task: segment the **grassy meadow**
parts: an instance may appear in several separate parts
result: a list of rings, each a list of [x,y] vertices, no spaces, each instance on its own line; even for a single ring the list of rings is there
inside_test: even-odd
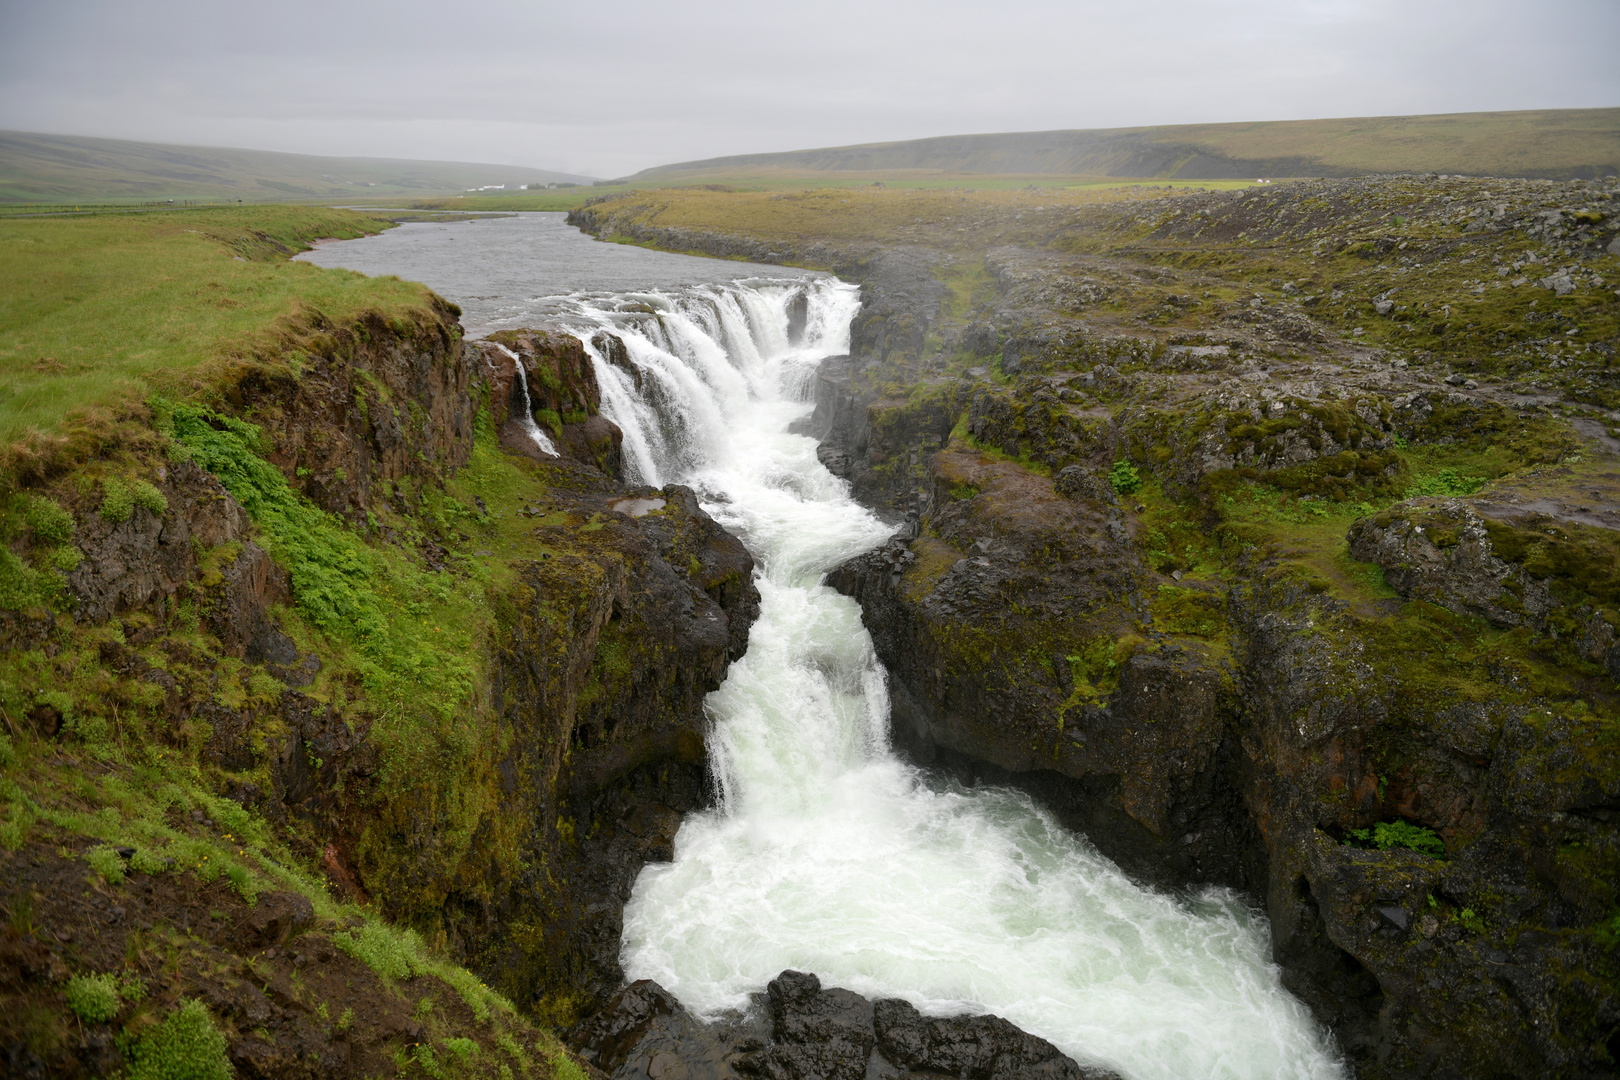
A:
[[[492,184],[515,185],[586,178],[518,166],[457,162],[319,156],[233,148],[186,146],[113,139],[0,131],[0,203],[64,203],[111,200],[134,202],[168,199],[225,202],[251,202],[350,199],[363,195],[395,198],[456,192]]]
[[[1171,181],[1086,177],[1014,176],[968,174],[945,176],[912,175],[901,172],[845,176],[784,171],[700,176],[674,184],[647,183],[601,184],[563,189],[456,196],[412,201],[412,209],[477,212],[570,211],[602,195],[646,191],[696,191],[806,195],[827,191],[846,191],[861,195],[890,189],[958,193],[1031,191],[1093,192],[1143,188],[1185,190],[1229,190],[1255,186],[1252,180],[1223,180]]]
[[[155,388],[174,390],[207,366],[237,357],[316,312],[337,319],[370,308],[392,311],[421,306],[429,295],[422,285],[293,263],[287,257],[322,237],[351,238],[388,229],[390,222],[351,211],[267,206],[0,221],[0,450],[9,462],[41,451],[71,425],[104,425]]]
[[[975,174],[1014,177],[1128,177],[1165,179],[1234,178],[1264,176],[1347,176],[1374,173],[1435,173],[1550,178],[1594,177],[1620,170],[1620,109],[1607,108],[1251,122],[1085,130],[975,134],[709,159],[656,167],[626,178],[639,184],[679,184],[719,175],[742,177],[785,175],[878,179],[885,173],[940,177]]]

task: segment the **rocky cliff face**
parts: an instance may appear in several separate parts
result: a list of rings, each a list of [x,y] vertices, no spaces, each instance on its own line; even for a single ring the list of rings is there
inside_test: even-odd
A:
[[[497,425],[508,448],[527,455],[535,454],[534,443],[515,425],[507,427],[523,407],[525,392],[531,417],[566,456],[594,466],[615,479],[622,478],[621,446],[624,433],[600,412],[600,391],[591,362],[578,338],[554,329],[505,331],[473,346],[478,349],[487,381],[492,421]],[[598,334],[599,344],[605,355],[627,365],[622,342],[608,334]],[[521,383],[516,376],[516,364],[524,364],[525,378]]]
[[[248,368],[219,394],[217,411],[187,404],[157,416],[159,453],[90,467],[24,499],[60,504],[51,520],[76,550],[58,609],[7,613],[7,694],[20,689],[28,730],[13,736],[108,760],[115,773],[169,753],[193,762],[197,798],[226,797],[271,831],[266,841],[325,877],[332,895],[386,913],[541,1017],[570,1020],[618,987],[619,918],[635,875],[646,861],[668,859],[681,814],[710,800],[701,703],[745,648],[758,605],[750,555],[681,488],[629,489],[617,479],[619,431],[601,415],[592,365],[576,339],[551,327],[512,332],[491,343],[464,343],[448,307],[412,326],[377,322],[317,328],[294,364]],[[565,455],[543,455],[517,430],[515,365],[524,364],[532,414]],[[23,557],[40,561],[46,534],[24,530],[16,542]],[[438,643],[447,630],[463,634],[461,648]]]

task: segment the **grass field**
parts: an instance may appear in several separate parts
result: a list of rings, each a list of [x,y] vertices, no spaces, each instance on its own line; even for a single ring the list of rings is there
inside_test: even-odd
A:
[[[486,195],[468,195],[418,200],[410,205],[417,209],[476,211],[568,211],[605,194],[655,190],[751,192],[807,194],[818,191],[852,191],[861,194],[888,189],[951,192],[1011,192],[1033,188],[1045,191],[1110,191],[1126,188],[1149,187],[1183,190],[1221,190],[1253,186],[1253,180],[1185,180],[1171,181],[1086,177],[961,175],[955,176],[918,176],[896,171],[851,179],[827,174],[803,174],[786,171],[763,171],[751,174],[701,176],[666,185],[657,182],[604,184],[540,192],[515,192]]]
[[[720,192],[696,189],[648,190],[627,204],[609,203],[602,210],[616,214],[628,209],[634,221],[666,227],[708,229],[768,239],[849,242],[925,242],[949,248],[976,249],[999,243],[1041,242],[1058,223],[1087,208],[1110,203],[1153,200],[1175,193],[1169,184],[1112,182],[1082,186],[1005,190],[917,189],[886,186],[798,191]]]
[[[456,162],[331,157],[228,148],[184,146],[119,140],[0,131],[0,203],[58,203],[81,201],[139,202],[168,199],[225,202],[240,199],[250,202],[347,199],[361,195],[394,197],[452,193],[491,184],[515,185],[587,179],[579,176],[517,166]]]
[[[1399,172],[1428,172],[1548,178],[1596,177],[1620,171],[1620,108],[1607,108],[1262,122],[970,135],[711,159],[656,167],[627,178],[633,184],[675,184],[722,176],[744,181],[789,175],[876,179],[882,173],[909,172],[916,178],[979,175],[1033,177],[1244,178],[1286,176],[1337,176]]]
[[[389,222],[350,211],[263,206],[243,208],[0,221],[0,452],[8,461],[57,437],[67,424],[104,422],[124,402],[138,399],[156,384],[173,385],[201,367],[244,352],[298,316],[317,310],[335,318],[370,308],[397,310],[423,305],[428,295],[423,285],[288,262],[287,255],[319,237],[353,237],[382,231]]]

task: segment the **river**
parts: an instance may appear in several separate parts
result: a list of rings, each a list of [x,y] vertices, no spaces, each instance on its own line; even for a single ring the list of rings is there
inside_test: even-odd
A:
[[[628,979],[655,978],[701,1016],[741,1007],[783,968],[797,968],[871,997],[904,997],[927,1013],[993,1012],[1054,1043],[1078,1060],[1110,1067],[1133,1080],[1335,1078],[1347,1075],[1329,1037],[1280,983],[1265,918],[1229,891],[1210,887],[1182,896],[1144,889],[1016,790],[963,787],[905,764],[889,750],[886,678],[854,602],[821,583],[829,568],[884,541],[890,532],[818,463],[812,439],[787,433],[790,423],[810,413],[809,390],[818,359],[846,352],[859,290],[826,275],[675,255],[590,241],[548,213],[470,223],[407,225],[377,237],[322,246],[307,260],[422,280],[462,306],[474,334],[547,316],[575,326],[581,338],[608,327],[625,341],[642,386],[597,356],[604,413],[622,428],[629,480],[692,485],[711,514],[746,543],[756,559],[762,603],[747,652],[707,701],[717,806],[686,818],[676,838],[674,862],[645,867],[626,909],[622,961]],[[809,316],[802,335],[790,336],[789,299],[806,293]]]

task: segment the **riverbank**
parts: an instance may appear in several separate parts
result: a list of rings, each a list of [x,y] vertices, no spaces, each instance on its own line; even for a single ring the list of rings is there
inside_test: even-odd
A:
[[[630,488],[618,479],[619,432],[599,415],[600,392],[579,340],[553,331],[513,333],[485,346],[464,343],[454,307],[415,284],[285,263],[296,241],[381,225],[353,215],[278,209],[230,214],[216,237],[121,220],[119,236],[49,264],[79,304],[16,313],[4,343],[19,364],[48,330],[59,352],[93,368],[99,342],[112,342],[129,377],[53,425],[46,416],[15,453],[0,511],[1,899],[9,920],[0,949],[0,1045],[13,1069],[56,1077],[197,1066],[205,1076],[581,1076],[581,1068],[539,1022],[566,1020],[617,985],[618,897],[643,863],[665,853],[681,812],[706,802],[701,702],[745,647],[753,606],[749,555],[680,489]],[[633,517],[614,508],[637,496],[662,502],[657,515]],[[142,283],[176,292],[172,308],[142,303]],[[542,453],[527,431],[538,423],[564,456]],[[113,224],[49,224],[102,236]]]
[[[1362,1076],[1602,1075],[1614,1068],[1617,839],[1616,706],[1608,626],[1617,486],[1607,412],[1618,404],[1609,374],[1617,328],[1612,185],[1400,178],[1305,183],[1233,195],[1174,195],[1083,204],[1057,193],[658,193],[601,200],[570,218],[597,235],[722,256],[780,260],[832,270],[864,286],[848,363],[822,369],[813,426],[826,460],[868,504],[907,526],[908,541],[845,566],[832,580],[856,598],[894,682],[896,740],[916,760],[1028,790],[1136,876],[1168,885],[1227,883],[1265,904],[1286,981],[1334,1029]]]

